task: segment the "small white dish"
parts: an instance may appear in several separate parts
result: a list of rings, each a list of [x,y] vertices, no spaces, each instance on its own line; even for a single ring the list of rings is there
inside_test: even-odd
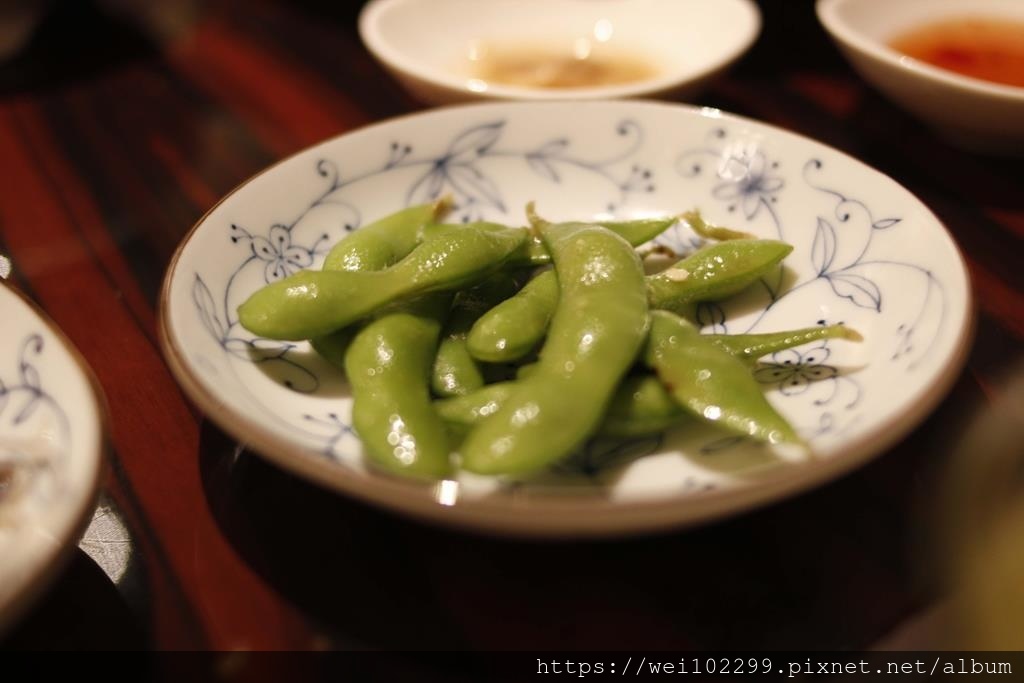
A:
[[[433,105],[480,99],[598,99],[664,95],[691,96],[735,61],[748,49],[761,30],[760,12],[751,0],[551,0],[371,0],[363,9],[359,22],[360,35],[368,49],[416,98]],[[482,75],[478,67],[509,51],[520,56],[526,51],[613,62],[638,61],[651,67],[650,72],[637,80],[618,84],[565,88],[535,87],[497,82]]]
[[[47,317],[15,290],[0,282],[0,318],[3,322],[0,337],[0,634],[7,629],[46,588],[70,556],[90,520],[98,496],[104,449],[105,401],[85,361]]]
[[[818,18],[853,67],[863,78],[898,105],[931,125],[949,142],[968,149],[1004,155],[1024,154],[1024,88],[972,78],[906,56],[890,46],[890,42],[909,31],[947,20],[971,18],[1024,22],[1024,3],[1019,0],[818,0],[817,7]]]
[[[324,142],[273,166],[236,189],[209,212],[185,238],[166,274],[160,308],[161,344],[171,368],[188,395],[225,431],[281,466],[352,496],[429,521],[502,533],[545,535],[612,535],[691,524],[750,508],[826,481],[885,451],[922,420],[952,385],[968,350],[972,307],[965,265],[948,233],[929,210],[893,180],[833,149],[786,131],[714,110],[636,101],[495,103],[441,109],[384,122]],[[400,480],[366,467],[350,421],[351,400],[343,377],[312,353],[307,345],[255,339],[237,321],[236,307],[259,287],[304,267],[317,267],[330,246],[350,229],[408,205],[450,192],[459,206],[452,220],[486,219],[521,224],[528,200],[550,219],[667,215],[697,207],[711,221],[794,244],[787,277],[772,278],[728,306],[703,306],[698,315],[708,328],[730,332],[782,330],[843,321],[864,334],[865,342],[815,344],[771,358],[757,374],[770,399],[810,443],[817,459],[795,466],[769,451],[701,430],[670,432],[663,437],[595,443],[560,468],[560,476],[525,484],[465,475],[432,485]],[[660,238],[678,251],[693,248],[695,237],[678,226]]]

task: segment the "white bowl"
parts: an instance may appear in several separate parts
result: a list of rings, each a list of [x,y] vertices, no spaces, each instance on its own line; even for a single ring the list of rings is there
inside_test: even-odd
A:
[[[760,13],[751,0],[558,0],[371,0],[362,11],[359,23],[360,34],[369,51],[415,96],[426,103],[439,104],[480,99],[599,99],[670,94],[689,97],[740,57],[750,46],[760,31]],[[592,51],[592,55],[636,55],[655,66],[653,74],[638,81],[613,85],[571,88],[524,87],[484,81],[473,73],[470,56],[491,45],[499,47],[513,45],[524,48],[551,48],[571,55],[574,50]]]
[[[1024,3],[1020,0],[819,0],[817,6],[818,17],[846,57],[862,77],[900,106],[933,126],[950,142],[973,150],[1010,155],[1024,153],[1024,88],[990,82],[961,75],[906,56],[889,46],[889,42],[907,31],[947,19],[974,17],[1024,22]]]
[[[969,280],[954,242],[932,213],[896,182],[832,148],[783,130],[709,109],[635,101],[493,103],[440,109],[380,123],[321,143],[275,165],[239,187],[208,213],[186,237],[169,267],[160,301],[161,343],[170,366],[190,398],[227,432],[280,465],[345,494],[438,523],[516,534],[618,534],[695,523],[749,508],[823,482],[886,450],[923,419],[956,378],[968,347],[971,315]],[[560,469],[563,476],[520,484],[470,475],[428,485],[393,478],[366,466],[350,421],[351,399],[343,376],[310,351],[308,345],[257,339],[239,326],[236,307],[258,288],[302,267],[317,267],[330,244],[352,229],[405,205],[420,203],[440,193],[452,193],[459,206],[453,220],[482,218],[518,224],[530,199],[551,219],[675,214],[696,207],[710,220],[793,244],[786,278],[772,276],[739,300],[700,309],[699,318],[716,331],[770,331],[843,321],[863,333],[865,342],[816,344],[779,355],[757,373],[771,400],[810,443],[818,459],[794,465],[761,448],[698,429],[681,430],[656,438],[594,443]],[[692,249],[695,235],[678,226],[661,238],[677,249]]]
[[[9,477],[0,483],[0,635],[11,626],[57,575],[67,561],[90,520],[98,497],[104,453],[106,415],[104,398],[92,374],[77,351],[45,315],[17,291],[0,282],[0,320],[4,321],[0,338],[0,467]]]

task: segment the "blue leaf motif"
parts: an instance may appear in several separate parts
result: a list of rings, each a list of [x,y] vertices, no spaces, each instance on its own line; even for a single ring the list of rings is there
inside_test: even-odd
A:
[[[850,300],[859,307],[881,311],[881,291],[875,283],[865,277],[846,271],[841,271],[825,276],[834,292],[839,296]]]
[[[548,157],[559,153],[568,147],[569,143],[568,138],[556,138],[546,143],[534,152],[527,155],[529,156]]]
[[[246,360],[250,358],[248,353],[252,345],[248,340],[238,337],[230,337],[222,341],[222,346],[225,351],[237,358]]]
[[[465,131],[453,140],[446,155],[450,159],[462,159],[466,157],[472,158],[484,154],[496,143],[500,136],[505,123],[503,120],[478,126]]]
[[[742,443],[749,441],[748,437],[738,436],[729,436],[714,440],[703,445],[700,449],[701,455],[709,455],[732,448]]]
[[[441,196],[446,175],[446,170],[444,166],[434,166],[415,182],[410,188],[407,194],[406,203],[410,205],[424,203],[436,200]]]
[[[42,336],[38,334],[31,334],[23,343],[19,365],[19,372],[23,386],[35,393],[41,393],[41,380],[37,369],[32,364],[29,359],[29,355],[37,355],[42,352],[44,345]]]
[[[777,363],[768,363],[758,366],[754,371],[754,378],[759,382],[763,384],[776,384],[782,382],[791,377],[794,373],[793,366],[779,364]]]
[[[876,221],[872,224],[872,228],[877,230],[881,230],[889,228],[894,226],[903,220],[899,218],[887,218]]]
[[[25,387],[36,392],[40,391],[40,377],[37,369],[33,366],[25,362],[20,369],[22,382]]]
[[[22,424],[26,421],[34,414],[41,404],[38,394],[32,394],[25,402],[21,409],[12,419],[12,423],[16,425]]]
[[[530,154],[526,158],[527,162],[531,169],[541,176],[546,178],[551,181],[556,183],[560,183],[560,176],[548,159],[542,156]]]
[[[217,315],[216,308],[211,292],[200,276],[197,273],[192,290],[192,299],[199,314],[201,323],[214,338],[219,341],[223,339],[226,333],[223,325]]]
[[[255,337],[250,342],[251,351],[254,355],[263,358],[276,358],[284,356],[290,350],[296,347],[294,343],[260,337]]]
[[[836,252],[836,235],[835,230],[829,222],[819,217],[815,234],[812,244],[811,255],[812,264],[819,276],[827,272],[831,266]]]
[[[488,203],[504,213],[505,207],[500,195],[500,191],[496,183],[471,164],[459,164],[448,167],[448,178],[453,187],[460,193],[466,196],[478,199],[483,198]]]
[[[711,328],[712,333],[722,334],[727,333],[726,320],[725,312],[717,303],[711,302],[700,302],[697,306],[696,313],[696,317],[698,325],[703,328]]]

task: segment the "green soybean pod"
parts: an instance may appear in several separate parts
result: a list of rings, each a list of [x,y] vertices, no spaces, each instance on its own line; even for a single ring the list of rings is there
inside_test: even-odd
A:
[[[320,356],[339,369],[344,371],[344,359],[347,348],[358,331],[357,326],[350,325],[325,335],[315,337],[309,340],[312,347]]]
[[[379,270],[392,265],[412,251],[421,239],[425,229],[451,209],[451,198],[445,197],[435,202],[413,206],[390,214],[351,233],[334,245],[325,258],[321,270]],[[310,339],[311,344],[318,353],[332,364],[343,370],[345,350],[356,332],[353,328],[343,328],[327,335]]]
[[[466,434],[472,427],[496,412],[508,399],[515,389],[515,381],[505,381],[486,385],[470,393],[435,400],[434,407],[453,433],[460,435]]]
[[[660,433],[684,423],[690,419],[657,377],[649,374],[627,376],[619,386],[604,417],[599,433],[604,436],[623,437],[647,436]]]
[[[712,341],[702,336],[697,328],[683,318],[666,311],[652,311],[650,333],[644,355],[645,363],[654,371],[681,407],[699,419],[717,425],[735,434],[770,443],[802,443],[790,425],[768,402],[746,363],[723,350]]]
[[[435,202],[408,207],[388,215],[350,233],[334,245],[325,258],[321,270],[336,271],[354,271],[379,270],[390,266],[406,256],[422,241],[425,229],[445,215],[451,208],[451,198],[445,197]]]
[[[658,217],[623,220],[603,219],[592,221],[592,224],[601,226],[619,235],[633,246],[638,247],[652,240],[673,225],[678,222],[679,218],[675,216]],[[533,257],[532,265],[542,265],[550,263],[550,256],[543,241],[539,236],[541,229],[552,224],[551,222],[539,216],[535,208],[535,203],[531,201],[526,204],[526,214],[535,237],[528,246]]]
[[[691,422],[693,418],[684,411],[665,386],[654,374],[632,374],[626,376],[617,389],[599,430],[600,435],[618,437],[648,436]],[[745,362],[750,363],[767,354],[799,346],[817,340],[832,338],[860,341],[862,337],[855,331],[842,325],[819,327],[759,334],[719,335],[702,335],[722,350]],[[476,423],[495,412],[505,402],[515,386],[513,382],[502,382],[486,386],[467,395],[436,401],[435,405],[444,420],[459,433],[464,433]],[[538,368],[534,363],[519,368],[517,379],[526,378]]]
[[[616,391],[598,433],[605,436],[624,437],[652,435],[687,423],[692,420],[671,395],[666,387],[654,374],[632,374],[625,377]],[[860,341],[861,337],[856,331],[842,325],[833,325],[761,334],[717,335],[702,336],[737,359],[750,363],[765,355],[826,338],[833,338]],[[495,411],[506,401],[514,386],[513,382],[502,382],[486,386],[467,395],[436,401],[435,404],[446,422],[461,433]],[[536,363],[519,367],[517,379],[527,378],[537,368]]]
[[[484,371],[467,349],[467,334],[478,318],[496,304],[514,294],[518,286],[516,279],[509,273],[499,272],[475,287],[457,294],[439,347],[432,372],[431,387],[435,395],[444,397],[466,394],[483,386],[485,382]]]
[[[658,236],[678,221],[675,216],[616,221],[606,220],[598,220],[593,223],[606,228],[622,237],[628,242],[635,247],[641,246]],[[552,260],[547,248],[539,237],[533,236],[524,246],[517,255],[510,259],[510,266],[537,266],[548,265]]]
[[[382,315],[362,328],[349,345],[345,355],[345,369],[352,391],[352,423],[371,461],[389,471],[408,476],[431,478],[446,477],[451,471],[451,446],[446,426],[434,408],[428,387],[430,374],[441,330],[441,320],[451,300],[449,294],[432,294],[400,310]]]
[[[858,342],[863,340],[862,335],[855,330],[842,324],[834,324],[776,332],[737,335],[717,334],[704,335],[707,339],[733,356],[749,362],[755,362],[764,356],[811,342],[828,339],[841,339]]]
[[[753,235],[749,233],[738,231],[728,228],[707,223],[698,210],[692,210],[682,214],[681,217],[696,234],[706,239],[710,239],[719,241],[741,239],[754,239]]]
[[[740,292],[774,269],[792,250],[791,245],[771,240],[734,240],[705,247],[660,273],[646,277],[647,296],[651,308],[671,310],[680,313],[696,302],[721,300]],[[517,360],[539,344],[543,338],[558,298],[558,288],[555,274],[541,273],[521,292],[482,316],[470,332],[468,344],[470,353],[478,359],[493,362],[507,362]]]
[[[536,370],[527,378],[516,381],[515,390],[502,408],[472,429],[459,449],[464,469],[481,474],[520,474],[541,469],[568,455],[596,431],[619,382],[636,358],[647,332],[647,309],[642,266],[632,246],[622,238],[603,227],[584,224],[541,225],[540,233],[551,254],[560,284],[560,297]]]
[[[559,294],[558,280],[554,270],[545,270],[535,276],[520,291],[481,315],[468,332],[466,343],[468,351],[474,358],[487,362],[510,362],[520,359],[535,349],[544,338],[557,305]]]
[[[270,284],[251,295],[238,309],[239,320],[246,329],[259,336],[272,339],[301,340],[323,336],[361,319],[386,306],[403,303],[433,291],[453,291],[476,283],[502,267],[508,258],[525,240],[525,230],[487,231],[468,228],[461,231],[446,233],[425,241],[392,267],[377,271],[302,271]]]
[[[683,423],[690,419],[674,400],[657,378],[652,375],[626,376],[617,389],[597,433],[606,436],[622,437],[645,436],[656,434]],[[454,434],[464,435],[474,426],[494,413],[507,402],[515,389],[515,382],[508,381],[487,385],[469,394],[436,400],[434,404],[438,413]]]
[[[660,309],[682,312],[688,305],[702,301],[715,301],[725,299],[742,291],[776,268],[792,250],[791,245],[775,240],[756,240],[736,239],[707,246],[663,271],[647,278],[648,299],[652,309]]]
[[[621,236],[634,246],[645,244],[659,235],[678,221],[677,217],[659,217],[620,221],[595,221],[595,225],[601,225]],[[528,232],[527,240],[509,259],[508,266],[515,268],[537,267],[551,264],[551,257],[547,248],[539,236],[525,228],[521,228]],[[424,233],[426,237],[467,227],[494,230],[508,229],[507,226],[484,221],[463,224],[453,224],[439,223],[426,226]]]

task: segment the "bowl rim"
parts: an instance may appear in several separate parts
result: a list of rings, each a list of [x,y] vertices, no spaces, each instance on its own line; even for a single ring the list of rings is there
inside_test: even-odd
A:
[[[949,88],[964,90],[976,95],[999,98],[1012,102],[1024,104],[1024,87],[998,83],[968,76],[932,65],[904,54],[882,42],[870,37],[842,18],[839,11],[843,5],[864,0],[816,0],[816,13],[820,23],[833,38],[844,45],[887,65],[903,73],[908,73],[929,82]],[[970,4],[963,11],[970,13]],[[935,16],[925,22],[938,20]]]
[[[361,473],[312,456],[303,448],[265,428],[258,419],[234,414],[194,373],[177,342],[171,314],[171,289],[183,252],[214,211],[246,185],[313,148],[405,120],[464,110],[565,106],[567,102],[500,102],[468,103],[409,113],[353,129],[306,147],[255,173],[222,197],[184,234],[167,267],[158,299],[158,342],[169,367],[190,400],[223,431],[273,464],[324,488],[389,511],[472,532],[510,536],[572,538],[625,536],[687,527],[734,515],[793,496],[837,478],[883,454],[915,429],[948,394],[963,368],[975,334],[976,308],[964,258],[948,229],[924,203],[893,178],[846,153],[814,138],[751,118],[693,105],[645,100],[618,101],[608,100],[579,103],[572,106],[628,106],[651,107],[700,116],[712,116],[766,128],[776,134],[823,147],[850,163],[864,168],[904,190],[949,238],[966,292],[963,322],[947,364],[936,373],[919,401],[888,417],[877,429],[848,444],[841,455],[801,463],[798,470],[787,468],[748,487],[710,491],[697,498],[659,497],[651,500],[621,501],[567,495],[518,498],[506,494],[495,498],[461,499],[451,506],[440,503],[437,496],[438,482],[418,482],[392,477],[375,470]]]
[[[369,0],[361,10],[358,20],[358,31],[365,46],[378,61],[390,68],[434,86],[465,97],[502,100],[527,99],[542,101],[576,99],[603,99],[641,97],[680,88],[692,83],[699,83],[735,63],[750,49],[761,33],[763,22],[760,10],[754,0],[727,0],[749,16],[749,28],[732,49],[723,52],[709,65],[697,71],[672,71],[663,75],[618,85],[571,88],[535,88],[489,83],[486,90],[478,91],[468,88],[465,79],[446,71],[429,68],[388,41],[380,29],[380,18],[386,12],[418,0]]]

